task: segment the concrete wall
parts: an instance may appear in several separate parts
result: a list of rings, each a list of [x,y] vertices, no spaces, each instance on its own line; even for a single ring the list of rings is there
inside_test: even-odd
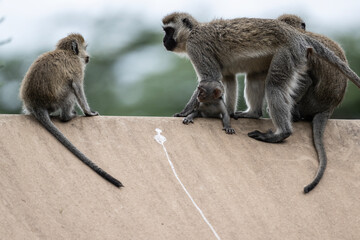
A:
[[[310,123],[294,123],[294,134],[281,144],[262,143],[247,137],[247,133],[256,129],[264,131],[273,126],[269,120],[250,120],[242,119],[232,122],[237,135],[226,135],[222,130],[221,121],[216,119],[196,119],[194,125],[184,126],[179,118],[133,117],[106,117],[78,118],[68,123],[55,122],[59,128],[81,151],[110,174],[122,181],[126,187],[119,189],[104,180],[83,164],[61,145],[31,117],[16,115],[0,115],[0,239],[153,239],[158,240],[181,239],[288,239],[337,239],[347,240],[360,238],[360,121],[330,120],[325,135],[325,141],[328,158],[328,167],[320,184],[309,194],[303,195],[303,187],[311,181],[318,167],[317,157],[312,142]],[[161,145],[154,138],[158,127],[166,141]]]

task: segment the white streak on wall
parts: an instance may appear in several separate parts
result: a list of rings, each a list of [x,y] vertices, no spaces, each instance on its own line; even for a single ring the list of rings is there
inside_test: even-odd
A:
[[[164,145],[165,140],[166,142],[166,137],[165,137],[162,135],[161,134],[162,130],[158,128],[154,129],[157,133],[158,134],[154,136],[154,138],[163,148],[169,163],[174,174],[177,180],[178,181],[185,192],[190,199],[191,201],[202,217],[203,219],[210,228],[213,233],[218,240],[220,240],[220,238],[213,227],[207,219],[200,208],[199,207],[195,202],[194,200],[181,181],[177,174],[173,164],[169,157],[169,156],[166,149]]]

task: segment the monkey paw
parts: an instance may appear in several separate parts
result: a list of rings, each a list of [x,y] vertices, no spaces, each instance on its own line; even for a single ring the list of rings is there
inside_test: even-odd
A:
[[[185,118],[183,120],[183,124],[184,124],[188,125],[189,123],[193,123],[193,119]]]
[[[97,116],[100,114],[96,111],[94,111],[90,110],[89,112],[85,112],[85,115],[88,116]]]
[[[273,143],[277,143],[281,142],[289,136],[290,136],[291,133],[284,133],[276,134],[271,131],[273,130],[268,130],[267,132],[263,133],[257,130],[249,133],[248,132],[248,136],[257,140],[265,142]]]
[[[236,120],[239,118],[246,118],[259,119],[262,115],[262,113],[261,112],[257,113],[251,112],[241,111],[237,111],[239,112],[236,112],[230,115],[230,117]]]
[[[235,134],[235,130],[233,128],[229,127],[227,128],[223,128],[223,129],[226,133],[227,134]]]

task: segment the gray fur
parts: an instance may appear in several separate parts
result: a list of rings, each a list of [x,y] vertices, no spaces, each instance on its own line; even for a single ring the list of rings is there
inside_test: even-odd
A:
[[[86,44],[84,38],[79,34],[71,34],[59,41],[55,50],[42,55],[31,65],[22,82],[20,92],[20,96],[23,101],[25,113],[32,114],[55,138],[84,163],[105,179],[116,186],[121,187],[123,186],[121,182],[111,176],[96,165],[75,147],[56,127],[50,120],[50,114],[60,112],[60,121],[67,122],[77,116],[74,106],[79,103],[81,109],[86,116],[95,116],[99,114],[91,110],[85,96],[83,83],[84,79],[85,64],[89,62],[89,57],[86,52]]]
[[[309,96],[319,90],[317,84],[321,85],[321,79],[315,79],[308,76],[309,72],[318,72],[317,67],[307,57],[307,52],[309,48],[315,49],[313,55],[320,59],[324,59],[336,67],[337,72],[341,72],[348,78],[356,83],[360,83],[360,78],[350,69],[346,63],[325,46],[311,36],[281,21],[269,19],[241,18],[228,20],[219,19],[206,23],[197,22],[193,17],[185,13],[172,13],[163,18],[163,25],[174,29],[172,36],[164,35],[164,46],[169,50],[179,53],[186,53],[190,59],[198,76],[199,81],[205,80],[226,82],[223,77],[240,73],[247,74],[246,82],[245,95],[248,106],[248,110],[244,112],[235,112],[236,102],[236,96],[226,98],[226,104],[234,108],[228,111],[234,118],[245,117],[257,118],[261,116],[263,97],[268,105],[269,113],[275,128],[274,132],[270,130],[266,132],[254,131],[248,134],[252,138],[267,142],[281,142],[292,134],[292,118],[311,119],[320,112],[332,112],[335,104],[329,104],[329,100],[324,100],[322,95]],[[195,92],[191,99],[182,112],[175,116],[187,116],[196,105]],[[191,21],[191,29],[185,26],[180,21],[185,18]],[[305,29],[303,22],[299,22],[300,28]],[[334,102],[338,102],[339,97],[334,97]],[[312,106],[320,102],[320,106]],[[260,80],[264,79],[263,85]],[[252,77],[255,81],[251,81]]]
[[[195,110],[183,119],[183,123],[186,124],[193,123],[193,119],[198,117],[211,118],[218,118],[222,119],[223,125],[223,130],[228,134],[234,134],[235,130],[231,127],[230,120],[230,116],[227,108],[225,103],[223,99],[223,94],[224,90],[222,85],[220,82],[212,81],[200,81],[198,88],[197,106]],[[214,95],[213,92],[214,89],[218,89],[220,91]]]
[[[344,74],[335,68],[333,64],[329,63],[327,59],[317,55],[313,48],[308,48],[307,53],[308,63],[309,69],[306,75],[303,76],[300,94],[295,97],[296,104],[293,110],[293,121],[304,120],[312,120],[314,146],[317,152],[319,163],[319,167],[313,181],[304,188],[304,193],[308,193],[317,185],[324,174],[327,163],[327,159],[323,142],[323,136],[327,121],[330,117],[332,113],[342,100],[345,94],[348,79]],[[305,22],[299,17],[294,15],[284,14],[277,19],[286,22],[301,32],[319,41],[331,50],[342,60],[347,63],[344,51],[338,44],[325,36],[311,32],[305,31]],[[358,87],[360,83],[356,79],[350,78]]]

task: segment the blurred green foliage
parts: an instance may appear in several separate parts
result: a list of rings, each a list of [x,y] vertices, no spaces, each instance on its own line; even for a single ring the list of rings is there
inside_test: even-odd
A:
[[[156,28],[137,25],[137,32],[132,34],[123,44],[117,44],[114,39],[109,47],[102,37],[105,35],[114,19],[107,19],[94,23],[94,28],[98,29],[99,34],[95,34],[93,38],[87,39],[91,46],[95,45],[94,50],[90,50],[91,60],[86,69],[85,84],[85,90],[89,103],[93,110],[99,111],[101,115],[144,116],[170,116],[175,113],[181,111],[189,99],[196,86],[196,75],[190,61],[165,50],[162,45],[162,38],[163,34],[160,26]],[[18,96],[18,90],[21,81],[29,66],[39,54],[49,50],[39,51],[38,53],[26,55],[0,56],[0,65],[4,66],[0,71],[0,113],[21,113],[21,103]],[[345,99],[335,112],[332,118],[360,118],[360,89],[350,82]],[[338,36],[336,39],[345,50],[351,68],[360,75],[360,36]],[[243,98],[243,76],[239,76],[239,110],[246,107]]]

